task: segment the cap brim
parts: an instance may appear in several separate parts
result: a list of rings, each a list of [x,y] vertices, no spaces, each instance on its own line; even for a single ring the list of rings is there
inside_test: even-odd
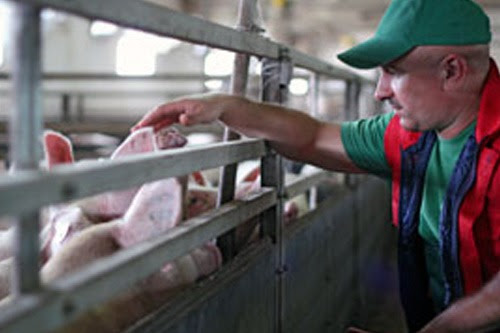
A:
[[[378,67],[388,63],[400,57],[413,48],[413,46],[407,41],[392,39],[384,39],[376,36],[360,44],[355,46],[348,50],[337,55],[338,58],[343,62],[355,68],[366,69]]]

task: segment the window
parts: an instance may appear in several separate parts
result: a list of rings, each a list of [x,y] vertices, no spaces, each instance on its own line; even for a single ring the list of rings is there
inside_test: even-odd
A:
[[[8,13],[9,9],[8,5],[3,2],[0,2],[0,66],[4,66],[4,55],[6,39],[7,27]]]
[[[307,93],[309,89],[309,83],[306,79],[300,78],[293,78],[290,83],[289,89],[292,94],[294,95],[301,96],[307,94]]]
[[[154,75],[156,71],[156,56],[160,53],[166,53],[181,43],[177,40],[169,38],[159,37],[155,35],[134,30],[126,29],[117,44],[116,61],[116,72],[118,75],[129,76]]]
[[[115,25],[111,23],[103,21],[93,21],[91,24],[90,28],[90,32],[92,36],[110,36],[114,34],[118,31],[118,27]]]
[[[206,55],[204,63],[204,71],[205,75],[221,76],[225,75],[229,75],[233,72],[234,58],[234,53],[228,51],[220,50],[212,50]]]

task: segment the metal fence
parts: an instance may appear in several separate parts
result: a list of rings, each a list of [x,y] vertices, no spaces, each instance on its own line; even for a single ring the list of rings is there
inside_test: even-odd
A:
[[[0,312],[0,331],[5,332],[45,332],[57,328],[93,306],[109,299],[125,288],[155,272],[163,264],[217,237],[226,261],[234,255],[234,227],[258,214],[263,214],[264,232],[276,245],[277,271],[283,270],[283,203],[286,198],[309,189],[320,183],[327,174],[323,172],[301,179],[292,184],[284,185],[282,160],[260,140],[241,140],[228,130],[225,134],[226,142],[214,144],[205,147],[187,148],[78,166],[61,166],[49,172],[38,170],[41,153],[37,144],[42,132],[42,113],[40,102],[40,9],[49,7],[85,17],[110,21],[117,24],[212,47],[233,51],[237,53],[231,87],[232,94],[245,95],[249,56],[256,56],[264,62],[262,77],[263,84],[262,100],[283,104],[286,100],[287,88],[294,65],[314,72],[311,110],[317,109],[318,83],[321,78],[345,80],[347,84],[345,110],[351,114],[355,113],[361,85],[374,83],[262,36],[254,23],[256,12],[256,0],[241,0],[239,26],[233,29],[151,4],[133,0],[14,0],[16,19],[11,31],[15,47],[12,77],[14,85],[13,98],[13,109],[10,120],[10,144],[13,173],[0,177],[0,215],[16,215],[16,255],[12,293],[17,300]],[[39,210],[42,206],[71,200],[106,191],[122,189],[158,179],[183,175],[193,171],[223,166],[219,192],[219,207],[176,228],[148,243],[124,250],[95,262],[80,272],[45,285],[40,282],[38,263]],[[238,202],[232,200],[235,186],[236,162],[262,157],[262,189],[260,193]],[[278,279],[276,297],[276,332],[282,331],[282,295]]]

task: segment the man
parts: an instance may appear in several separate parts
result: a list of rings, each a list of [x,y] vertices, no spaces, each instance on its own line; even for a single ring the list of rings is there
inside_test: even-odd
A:
[[[239,97],[220,95],[178,100],[158,107],[150,112],[135,127],[154,125],[157,129],[175,122],[188,125],[219,120],[244,135],[268,139],[282,155],[333,170],[351,172],[370,172],[392,179],[392,199],[393,221],[399,228],[399,265],[401,297],[410,331],[418,331],[437,314],[442,313],[421,330],[427,332],[466,332],[489,327],[500,323],[500,251],[500,96],[500,77],[495,63],[489,56],[490,29],[488,19],[482,9],[470,0],[394,0],[384,15],[373,38],[339,55],[341,60],[354,67],[363,68],[382,67],[375,95],[377,99],[389,102],[395,112],[370,119],[338,125],[319,122],[300,112],[269,104],[260,103]]]

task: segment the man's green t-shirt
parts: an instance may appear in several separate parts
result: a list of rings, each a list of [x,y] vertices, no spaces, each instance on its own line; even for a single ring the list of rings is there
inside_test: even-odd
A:
[[[448,140],[438,137],[432,151],[426,171],[420,215],[419,232],[424,241],[426,262],[429,279],[430,290],[437,311],[442,311],[444,302],[444,280],[440,257],[439,218],[445,193],[456,162],[469,136],[473,133],[475,126],[475,121],[454,138]],[[371,173],[390,179],[391,171],[386,159],[384,149],[384,134],[389,122],[393,116],[393,112],[375,117],[342,124],[341,136],[343,144],[348,155],[357,166]]]

